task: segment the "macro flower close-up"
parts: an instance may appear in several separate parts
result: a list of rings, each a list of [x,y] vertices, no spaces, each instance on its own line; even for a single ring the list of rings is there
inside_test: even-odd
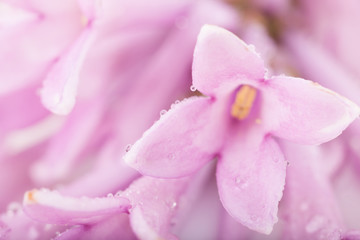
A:
[[[356,0],[320,0],[316,2],[307,0],[93,0],[0,0],[0,240],[138,239],[143,240],[291,240],[360,240],[360,66],[357,60],[360,56],[358,18],[360,3]]]

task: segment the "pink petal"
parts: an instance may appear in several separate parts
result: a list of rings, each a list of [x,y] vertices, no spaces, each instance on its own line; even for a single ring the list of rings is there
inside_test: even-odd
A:
[[[128,216],[127,214],[118,214],[108,218],[94,225],[88,226],[84,226],[82,225],[73,227],[65,231],[58,235],[55,239],[58,240],[97,240],[101,239],[112,240],[119,240],[117,239],[126,240],[135,240],[137,239],[132,231],[130,227]]]
[[[103,107],[104,105],[102,99],[95,98],[88,101],[79,101],[73,112],[69,115],[61,129],[56,133],[50,141],[49,145],[45,151],[44,155],[37,163],[32,166],[32,175],[35,181],[41,184],[42,186],[50,184],[63,179],[70,175],[72,169],[76,164],[79,159],[80,154],[92,149],[87,147],[97,140],[94,136],[103,115]]]
[[[88,51],[94,39],[94,31],[91,27],[85,28],[80,36],[68,52],[63,55],[57,63],[53,66],[43,84],[41,95],[44,106],[54,113],[64,115],[68,114],[71,111],[75,104],[77,90],[77,86],[79,82],[79,74]]]
[[[291,239],[340,239],[340,233],[343,226],[341,214],[335,194],[333,190],[332,182],[327,170],[324,166],[326,163],[322,160],[328,155],[322,151],[321,146],[304,146],[283,141],[281,146],[287,159],[290,163],[287,170],[286,183],[282,205],[282,212],[285,216],[286,226],[283,233]]]
[[[41,223],[28,217],[21,208],[21,204],[17,202],[10,203],[6,212],[0,215],[0,239],[5,240],[31,239],[51,239],[55,236],[57,231],[63,231],[65,226],[54,225]],[[4,229],[1,228],[4,227]]]
[[[112,140],[108,140],[107,144],[103,146],[99,154],[96,158],[96,161],[91,171],[76,179],[69,184],[59,189],[59,191],[63,194],[74,196],[80,196],[85,195],[91,197],[104,196],[110,192],[115,192],[121,189],[125,189],[134,179],[138,178],[139,174],[138,172],[131,168],[122,161],[118,161],[118,156],[123,154],[125,151],[125,147],[118,143],[117,138]]]
[[[87,197],[77,198],[63,196],[56,192],[43,189],[45,190],[33,190],[25,193],[24,200],[24,210],[28,216],[41,222],[56,224],[85,224],[94,223],[99,221],[114,214],[127,212],[130,207],[130,203],[127,199],[120,197],[109,197],[92,199]]]
[[[360,231],[354,230],[353,231],[349,231],[342,235],[341,239],[344,240],[359,240],[360,238]]]
[[[78,3],[83,13],[87,19],[88,20],[93,20],[96,16],[100,8],[100,6],[102,2],[101,0],[77,0]]]
[[[193,97],[176,104],[165,114],[148,130],[144,134],[142,138],[134,144],[130,151],[124,156],[124,160],[133,167],[145,175],[166,178],[173,178],[180,177],[191,174],[203,166],[204,164],[212,159],[221,147],[225,131],[223,129],[225,126],[216,121],[223,112],[219,113],[213,103],[211,99],[202,97]]]
[[[28,170],[33,162],[41,156],[43,145],[40,145],[33,148],[28,149],[14,156],[6,157],[1,156],[0,181],[0,211],[4,211],[7,205],[12,201],[21,201],[23,197],[23,193],[28,189],[32,187],[33,183],[29,177]]]
[[[176,221],[177,236],[181,239],[232,239],[230,234],[226,235],[229,238],[222,238],[218,236],[220,230],[222,230],[223,224],[223,218],[221,218],[220,214],[225,211],[223,208],[218,196],[218,190],[216,184],[216,179],[214,175],[214,164],[212,163],[208,165],[211,169],[209,176],[204,184],[197,188],[192,195],[194,199],[191,203],[188,211],[183,214],[183,210],[181,211],[182,219]],[[192,181],[190,187],[194,185]]]
[[[13,27],[24,23],[36,20],[38,18],[37,14],[34,13],[25,9],[20,8],[4,2],[0,2],[0,30],[2,31],[7,28]]]
[[[193,66],[193,86],[197,88],[200,91],[208,95],[214,95],[218,90],[216,89],[227,86],[235,87],[244,82],[247,81],[253,85],[258,85],[258,81],[264,78],[265,71],[264,64],[262,60],[255,51],[252,46],[247,45],[235,35],[221,28],[213,26],[207,25],[202,28],[202,29],[198,37],[198,40],[195,48]]]
[[[253,230],[270,235],[274,225],[278,220],[277,216],[278,204],[282,196],[282,193],[285,182],[286,163],[280,149],[275,141],[270,137],[265,137],[259,128],[243,126],[239,129],[234,129],[230,137],[219,161],[217,171],[217,179],[220,197],[224,207],[229,213],[233,217],[239,222]]]
[[[341,65],[339,64],[338,60],[327,51],[323,50],[323,45],[317,44],[303,34],[302,34],[292,32],[286,35],[285,42],[287,48],[286,50],[292,55],[293,63],[303,76],[317,82],[325,87],[329,88],[346,97],[358,104],[360,104],[359,91],[360,93],[360,83],[358,77],[350,72]]]
[[[319,144],[330,140],[338,136],[360,114],[360,108],[356,105],[347,99],[330,90],[323,87],[316,83],[298,78],[279,76],[270,79],[266,91],[263,109],[263,116],[273,135],[302,144]]]
[[[131,184],[131,186],[121,195],[130,199],[133,208],[130,211],[130,219],[131,225],[136,235],[141,239],[178,239],[171,234],[171,223],[179,207],[180,207],[185,203],[179,200],[185,192],[190,179],[191,178],[171,179],[166,179],[166,180],[147,177],[143,177]]]
[[[13,130],[26,127],[36,123],[48,115],[48,113],[41,104],[37,92],[38,84],[32,84],[25,87],[9,93],[0,96],[0,111],[1,115],[0,122],[1,129],[0,130],[0,136]]]

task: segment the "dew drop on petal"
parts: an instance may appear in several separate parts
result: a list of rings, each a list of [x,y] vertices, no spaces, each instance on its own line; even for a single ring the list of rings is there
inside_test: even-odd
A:
[[[131,144],[128,144],[125,149],[126,152],[129,152],[131,150],[132,146]]]
[[[239,176],[235,178],[235,182],[238,188],[244,189],[248,187],[249,183],[247,179],[240,176]]]
[[[107,195],[108,198],[113,198],[115,196],[111,193],[110,193],[108,194]]]
[[[167,113],[167,110],[161,110],[160,112],[160,116],[162,116]]]
[[[195,86],[191,85],[190,89],[193,93],[194,92],[197,90]]]
[[[118,191],[117,193],[116,191],[115,197],[121,197],[122,195],[122,191]]]
[[[171,108],[174,108],[176,105],[180,103],[179,99],[178,101],[177,99],[171,106]]]

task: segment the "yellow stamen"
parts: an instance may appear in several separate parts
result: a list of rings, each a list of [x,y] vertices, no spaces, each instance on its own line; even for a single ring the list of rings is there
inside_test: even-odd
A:
[[[255,88],[248,85],[243,85],[238,91],[236,95],[235,101],[232,106],[231,111],[231,115],[236,118],[240,120],[242,120],[246,118],[249,114],[251,110],[253,104],[257,93]]]
[[[36,201],[34,197],[34,194],[35,190],[31,190],[33,191],[27,191],[25,194],[25,201],[28,203],[36,203]]]

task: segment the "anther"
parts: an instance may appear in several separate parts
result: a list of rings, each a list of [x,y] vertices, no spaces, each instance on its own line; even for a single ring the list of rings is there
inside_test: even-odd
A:
[[[240,120],[242,120],[246,118],[249,114],[251,110],[253,104],[257,93],[255,88],[248,85],[243,85],[238,91],[236,95],[235,101],[232,106],[231,111],[231,115],[236,118]]]

